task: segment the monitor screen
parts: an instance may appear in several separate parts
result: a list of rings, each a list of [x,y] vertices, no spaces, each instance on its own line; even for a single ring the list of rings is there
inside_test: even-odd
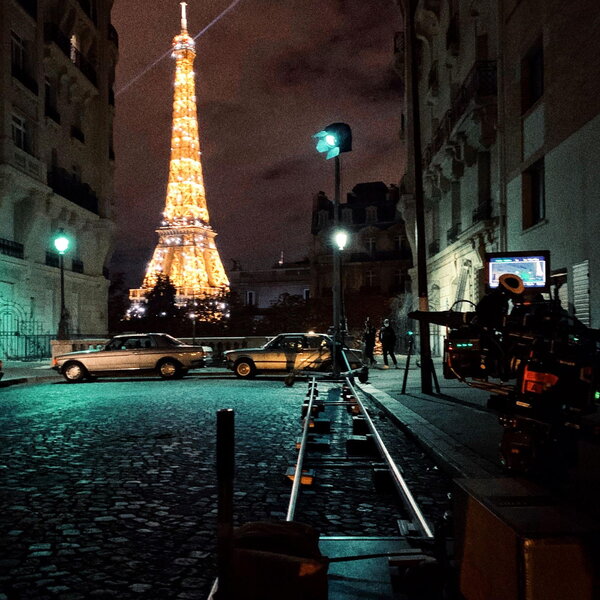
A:
[[[523,282],[525,288],[535,289],[541,291],[549,291],[550,278],[549,273],[549,251],[533,251],[529,252],[502,252],[486,254],[487,267],[486,272],[486,288],[491,289],[498,288],[500,276],[505,273],[513,274],[519,276]]]

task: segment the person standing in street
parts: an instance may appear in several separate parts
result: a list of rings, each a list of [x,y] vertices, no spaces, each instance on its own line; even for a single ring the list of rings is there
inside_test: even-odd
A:
[[[396,369],[398,367],[397,361],[394,353],[396,342],[396,334],[390,323],[389,319],[385,319],[379,333],[379,339],[382,345],[384,368],[388,368],[388,353]]]
[[[376,329],[374,325],[370,322],[370,318],[368,316],[365,323],[365,327],[363,335],[364,347],[364,361],[366,365],[373,367],[376,363],[374,356],[374,350],[376,338]]]

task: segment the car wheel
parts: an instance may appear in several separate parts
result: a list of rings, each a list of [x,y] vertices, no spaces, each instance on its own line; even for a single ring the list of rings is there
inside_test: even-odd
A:
[[[254,364],[251,360],[247,359],[240,359],[235,363],[234,368],[234,372],[237,377],[242,378],[253,378],[256,373],[256,369]]]
[[[158,365],[158,372],[161,378],[166,379],[177,379],[182,377],[183,373],[180,364],[176,361],[172,359],[166,359],[161,361]]]
[[[75,383],[83,381],[88,375],[88,373],[84,366],[79,362],[73,361],[65,364],[62,371],[63,375],[68,383]]]

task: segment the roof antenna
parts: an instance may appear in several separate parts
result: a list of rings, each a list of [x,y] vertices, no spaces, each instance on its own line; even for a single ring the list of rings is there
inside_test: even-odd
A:
[[[180,2],[181,6],[181,14],[182,12],[181,21],[181,25],[182,31],[187,32],[187,26],[186,9],[187,3],[185,2]]]

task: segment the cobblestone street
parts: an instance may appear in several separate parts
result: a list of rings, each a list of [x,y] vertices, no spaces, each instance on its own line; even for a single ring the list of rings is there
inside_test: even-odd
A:
[[[284,517],[291,483],[283,475],[295,459],[294,441],[299,432],[300,405],[305,392],[303,383],[287,389],[280,381],[241,382],[188,378],[179,382],[119,380],[75,385],[53,383],[4,389],[0,400],[1,444],[0,454],[2,551],[0,561],[0,596],[2,600],[17,598],[205,598],[214,578],[214,558],[216,513],[215,460],[215,422],[217,409],[234,407],[236,423],[236,475],[235,510],[239,522]],[[312,511],[316,526],[328,535],[346,535],[359,530],[376,535],[389,534],[394,518],[383,524],[356,494],[344,493]],[[430,495],[421,497],[425,504],[435,504],[443,493],[445,483]],[[420,453],[413,450],[413,458],[418,461]],[[371,478],[368,471],[358,477]]]

